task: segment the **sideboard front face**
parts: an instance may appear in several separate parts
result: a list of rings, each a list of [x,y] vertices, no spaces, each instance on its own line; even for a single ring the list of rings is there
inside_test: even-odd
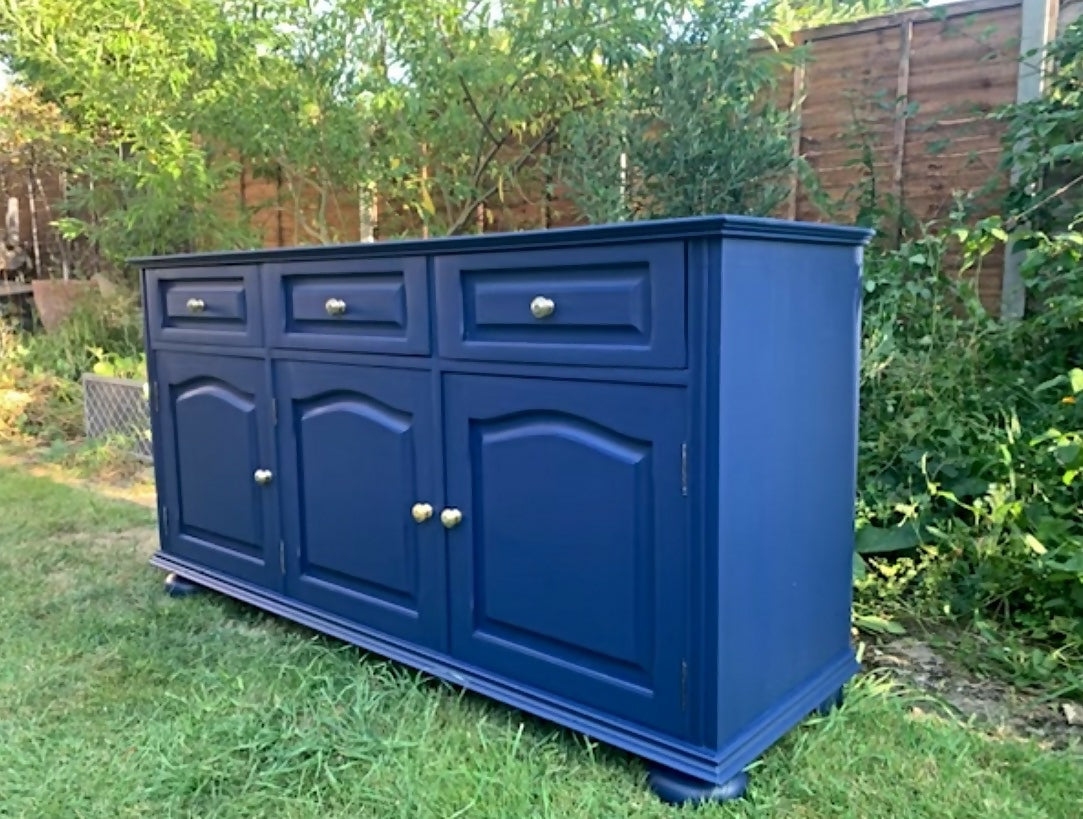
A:
[[[156,566],[633,751],[686,775],[722,785],[843,684],[856,669],[848,630],[861,253],[865,232],[731,217],[546,234],[150,260],[143,276],[161,536]],[[787,384],[796,374],[825,389],[796,421]],[[778,497],[809,497],[799,477],[824,474],[813,501],[780,512]]]
[[[434,652],[532,691],[675,736],[687,736],[692,724],[686,451],[690,424],[688,379],[651,375],[659,370],[682,371],[687,361],[685,244],[671,241],[536,252],[268,263],[257,269],[209,268],[194,279],[174,270],[147,272],[148,301],[191,313],[171,326],[187,335],[151,334],[159,405],[165,514],[164,552],[262,588],[361,630]],[[209,355],[197,330],[205,313],[220,309],[223,281],[237,287],[233,343]]]

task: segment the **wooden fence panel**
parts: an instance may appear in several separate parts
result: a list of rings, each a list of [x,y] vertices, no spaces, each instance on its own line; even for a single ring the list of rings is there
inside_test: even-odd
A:
[[[999,167],[1003,126],[987,117],[992,110],[1016,100],[1021,10],[1021,0],[972,0],[932,9],[906,12],[803,32],[799,37],[809,53],[803,80],[806,93],[800,103],[798,150],[818,177],[817,190],[796,189],[791,217],[816,221],[874,215],[890,241],[897,239],[906,223],[944,220],[950,213],[956,191],[979,193],[979,214],[990,212],[1007,181],[1007,173]],[[987,258],[977,284],[983,303],[992,310],[999,306],[1002,259]]]

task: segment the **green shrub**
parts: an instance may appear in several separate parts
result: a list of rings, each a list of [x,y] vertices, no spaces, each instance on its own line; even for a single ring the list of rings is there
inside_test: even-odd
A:
[[[108,297],[95,296],[81,300],[62,324],[53,332],[28,335],[22,341],[23,350],[19,357],[21,365],[30,371],[46,373],[71,381],[78,381],[82,374],[112,364],[116,371],[102,374],[133,375],[139,371],[143,353],[141,312],[134,295],[124,293]]]
[[[127,293],[104,298],[95,296],[80,301],[66,320],[54,332],[27,334],[0,323],[0,439],[32,438],[43,442],[73,440],[83,433],[83,414],[80,378],[86,372],[137,378],[145,378],[145,357],[142,344],[142,323],[136,299]]]
[[[663,38],[628,63],[621,73],[623,92],[607,104],[588,107],[568,117],[560,132],[559,176],[580,213],[589,223],[718,213],[769,214],[785,200],[793,167],[790,113],[773,104],[777,81],[793,58],[772,50],[749,52],[747,44],[770,26],[771,9],[737,0],[719,0],[713,3],[690,4],[670,20]]]
[[[1083,267],[1070,258],[1082,244],[1059,233],[1055,240],[1032,239],[1024,266],[1036,291],[1057,289],[1052,306],[1015,323],[990,318],[981,308],[968,275],[1005,233],[995,217],[968,228],[958,226],[906,242],[897,250],[871,251],[867,266],[857,529],[859,603],[875,607],[898,601],[974,623],[997,623],[1077,657],[1083,644],[1083,400],[1083,336],[1081,332]],[[963,257],[961,276],[944,260]]]
[[[81,393],[77,383],[48,372],[28,370],[21,362],[26,353],[23,336],[0,322],[0,440],[11,440],[30,437],[46,440],[69,439],[81,434],[83,425]]]
[[[1032,103],[1009,106],[996,115],[1006,124],[1004,163],[1019,169],[1019,181],[1005,197],[1002,214],[974,222],[961,207],[949,225],[928,231],[894,249],[872,250],[867,265],[857,532],[857,599],[863,612],[900,602],[938,616],[949,615],[975,627],[968,636],[984,657],[1024,682],[1042,682],[1063,674],[1059,692],[1083,696],[1078,664],[1083,657],[1083,230],[1083,22],[1078,20],[1061,35],[1053,50],[1054,71],[1048,95]],[[1000,321],[982,311],[973,284],[991,249],[1022,250],[1021,272],[1028,290],[1027,314],[1019,321]]]

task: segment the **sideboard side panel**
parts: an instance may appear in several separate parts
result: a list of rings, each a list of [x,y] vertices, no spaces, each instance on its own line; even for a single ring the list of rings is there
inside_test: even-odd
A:
[[[718,426],[719,434],[718,532],[719,538],[719,740],[725,743],[759,720],[768,720],[780,704],[797,697],[831,668],[851,668],[850,618],[858,388],[861,247],[764,240],[726,239],[722,245]]]

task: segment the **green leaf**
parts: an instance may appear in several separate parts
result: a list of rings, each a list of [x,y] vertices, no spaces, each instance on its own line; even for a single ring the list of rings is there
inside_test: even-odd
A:
[[[1077,368],[1073,368],[1069,373],[1069,378],[1071,387],[1074,394],[1077,394],[1083,392],[1083,369]]]
[[[1069,467],[1074,467],[1080,464],[1080,457],[1083,452],[1083,444],[1077,443],[1069,443],[1057,447],[1055,451],[1055,456],[1062,466]]]
[[[989,485],[989,481],[972,476],[968,476],[955,481],[947,485],[947,493],[950,493],[955,499],[962,498],[971,498],[983,495],[988,491]]]
[[[420,205],[422,209],[431,216],[435,214],[435,206],[428,190],[427,186],[423,184],[420,188]]]
[[[1074,555],[1066,559],[1049,561],[1048,565],[1053,569],[1073,574],[1083,575],[1083,550],[1081,550]]]
[[[1047,549],[1033,534],[1028,533],[1024,535],[1024,540],[1028,547],[1034,552],[1039,555],[1043,555],[1047,553]]]
[[[861,630],[896,635],[902,635],[906,634],[906,629],[897,622],[881,616],[873,615],[855,615],[853,619],[854,626]]]
[[[884,554],[909,550],[917,547],[922,540],[919,530],[910,523],[904,526],[887,528],[872,526],[866,526],[856,532],[855,539],[855,550],[859,555],[876,554]]]
[[[1054,160],[1071,160],[1083,158],[1083,142],[1072,142],[1051,146],[1050,155]]]
[[[1064,382],[1065,378],[1063,375],[1059,375],[1040,384],[1035,389],[1036,392],[1043,392],[1054,387],[1058,386]]]
[[[855,581],[863,579],[867,576],[868,572],[867,567],[864,561],[857,553],[853,554],[852,567],[852,576]]]

